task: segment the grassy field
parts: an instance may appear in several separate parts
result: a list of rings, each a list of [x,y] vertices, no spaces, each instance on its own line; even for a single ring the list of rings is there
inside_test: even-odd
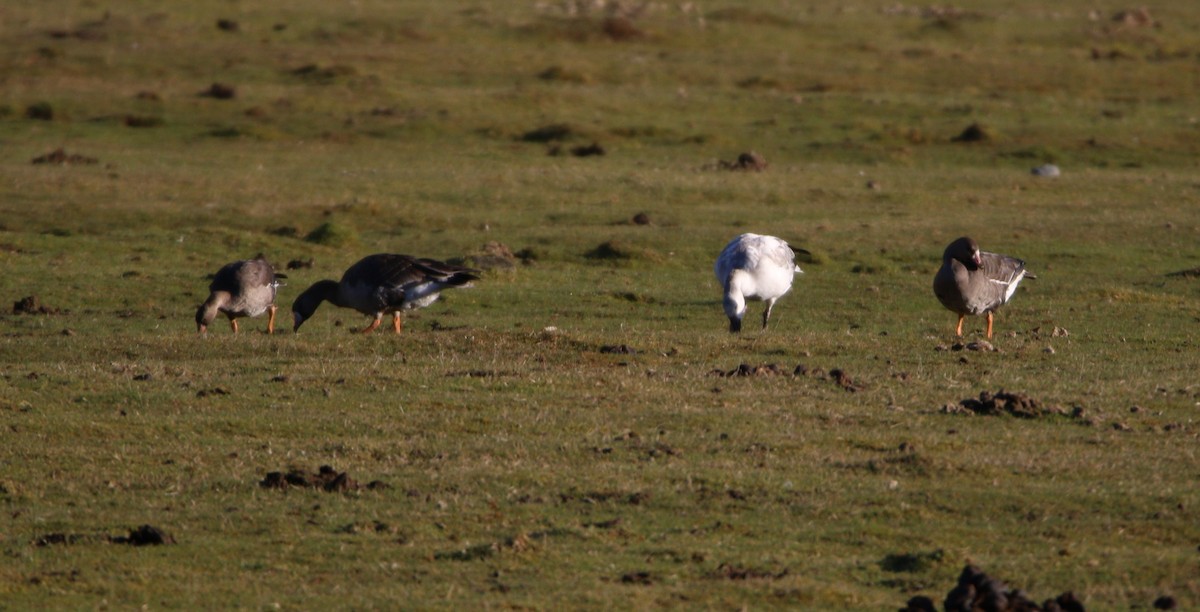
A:
[[[87,0],[0,6],[0,298],[38,297],[44,313],[0,313],[0,609],[161,608],[315,609],[646,608],[896,610],[915,594],[941,601],[969,562],[1041,601],[1071,590],[1091,610],[1149,609],[1163,595],[1187,609],[1200,604],[1200,378],[1200,277],[1173,273],[1200,267],[1200,8],[1170,1],[1106,6],[1007,0],[939,6],[786,2],[421,2],[157,3]],[[289,304],[306,287],[377,251],[486,264],[482,281],[407,319],[405,334],[355,335],[367,318],[327,305],[293,335]],[[952,350],[954,315],[937,304],[930,285],[945,245],[961,234],[1024,260],[1036,275],[997,316],[995,351]],[[777,234],[815,254],[765,330],[729,335],[711,262],[730,237],[745,231]],[[219,266],[261,253],[279,266],[299,260],[280,293],[281,331],[267,336],[264,318],[244,320],[236,337],[220,319],[200,338],[193,316]],[[1026,395],[1044,410],[1035,418],[964,414],[959,401],[1002,390]],[[269,472],[315,472],[325,464],[358,482],[345,490],[261,487]],[[174,544],[137,547],[120,542],[141,524],[165,530]],[[722,168],[750,150],[769,161],[762,173]],[[1061,178],[1033,177],[1031,167],[1058,164]],[[605,154],[580,157],[571,151],[595,143]],[[982,321],[972,319],[966,341],[981,339]],[[496,266],[487,253],[516,253]]]

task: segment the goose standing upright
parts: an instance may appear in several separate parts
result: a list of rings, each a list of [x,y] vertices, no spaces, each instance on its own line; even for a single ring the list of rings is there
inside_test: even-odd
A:
[[[933,283],[934,293],[946,308],[958,314],[956,335],[962,337],[962,327],[965,316],[985,314],[987,319],[986,337],[990,340],[993,335],[993,312],[1012,298],[1020,282],[1025,278],[1037,278],[1032,274],[1026,271],[1024,261],[1005,255],[980,251],[976,241],[969,237],[961,237],[948,245],[944,252],[942,265],[936,274]]]
[[[809,253],[805,250],[792,248],[782,239],[772,236],[745,233],[736,237],[725,247],[716,261],[714,271],[723,291],[723,306],[730,323],[729,329],[731,333],[740,333],[748,299],[765,301],[762,328],[766,328],[775,301],[791,289],[794,275],[803,272],[795,262],[795,253]]]
[[[198,309],[195,317],[199,333],[204,333],[218,313],[224,313],[229,319],[234,333],[239,332],[237,318],[258,316],[265,312],[269,313],[267,333],[273,333],[276,311],[275,300],[280,279],[287,276],[275,273],[272,266],[261,256],[255,259],[235,261],[224,266],[215,274],[209,288],[210,296]]]
[[[318,281],[297,297],[292,306],[295,331],[312,316],[322,301],[328,301],[337,306],[351,308],[373,317],[373,322],[361,332],[370,333],[380,326],[384,314],[392,312],[394,329],[397,334],[402,330],[401,311],[426,307],[438,299],[440,291],[449,287],[470,287],[472,281],[479,279],[476,270],[435,260],[396,254],[376,254],[365,257],[347,269],[339,282],[328,280]]]

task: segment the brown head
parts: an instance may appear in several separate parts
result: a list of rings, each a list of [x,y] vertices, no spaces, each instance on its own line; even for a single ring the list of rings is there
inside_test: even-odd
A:
[[[943,257],[944,261],[957,260],[969,269],[974,270],[979,269],[982,265],[982,259],[979,248],[974,239],[965,236],[957,239],[948,245],[945,250]]]

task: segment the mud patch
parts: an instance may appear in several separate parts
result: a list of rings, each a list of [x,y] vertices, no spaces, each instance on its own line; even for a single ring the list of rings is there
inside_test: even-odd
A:
[[[49,307],[41,303],[39,298],[35,295],[31,295],[14,302],[13,307],[13,314],[44,315],[55,315],[63,313],[60,309]]]
[[[286,265],[286,269],[290,270],[299,269],[312,269],[314,262],[313,258],[306,259],[308,260],[294,259],[289,261]]]
[[[999,612],[1013,612],[1031,610],[1053,610],[1063,612],[1084,612],[1085,608],[1070,590],[1053,598],[1045,600],[1040,606],[1028,597],[1026,593],[1019,589],[1011,589],[1003,582],[988,575],[973,565],[966,565],[961,573],[956,586],[948,592],[943,604],[946,612],[953,612],[979,610],[989,610]],[[900,612],[928,612],[936,609],[931,598],[924,596],[917,596],[909,600]]]
[[[363,489],[374,490],[388,488],[387,484],[377,479],[363,486],[344,472],[339,472],[330,466],[324,465],[319,467],[317,473],[309,473],[296,469],[286,472],[271,472],[265,475],[264,479],[259,483],[260,487],[285,490],[292,487],[322,490],[326,492],[344,492],[355,491]]]
[[[62,148],[58,148],[51,152],[31,159],[31,164],[38,165],[46,164],[55,165],[91,165],[99,163],[97,158],[89,157],[79,154],[69,154]]]

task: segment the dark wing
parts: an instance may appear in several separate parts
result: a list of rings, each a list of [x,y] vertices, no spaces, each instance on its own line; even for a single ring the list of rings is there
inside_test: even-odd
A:
[[[478,270],[427,258],[421,258],[416,261],[416,265],[425,275],[425,280],[436,281],[448,286],[462,286],[479,279]]]
[[[424,275],[416,267],[416,259],[410,256],[395,254],[376,254],[364,258],[349,268],[343,276],[342,283],[346,285],[363,285],[382,288],[391,288],[400,287],[409,283],[419,281]]]

